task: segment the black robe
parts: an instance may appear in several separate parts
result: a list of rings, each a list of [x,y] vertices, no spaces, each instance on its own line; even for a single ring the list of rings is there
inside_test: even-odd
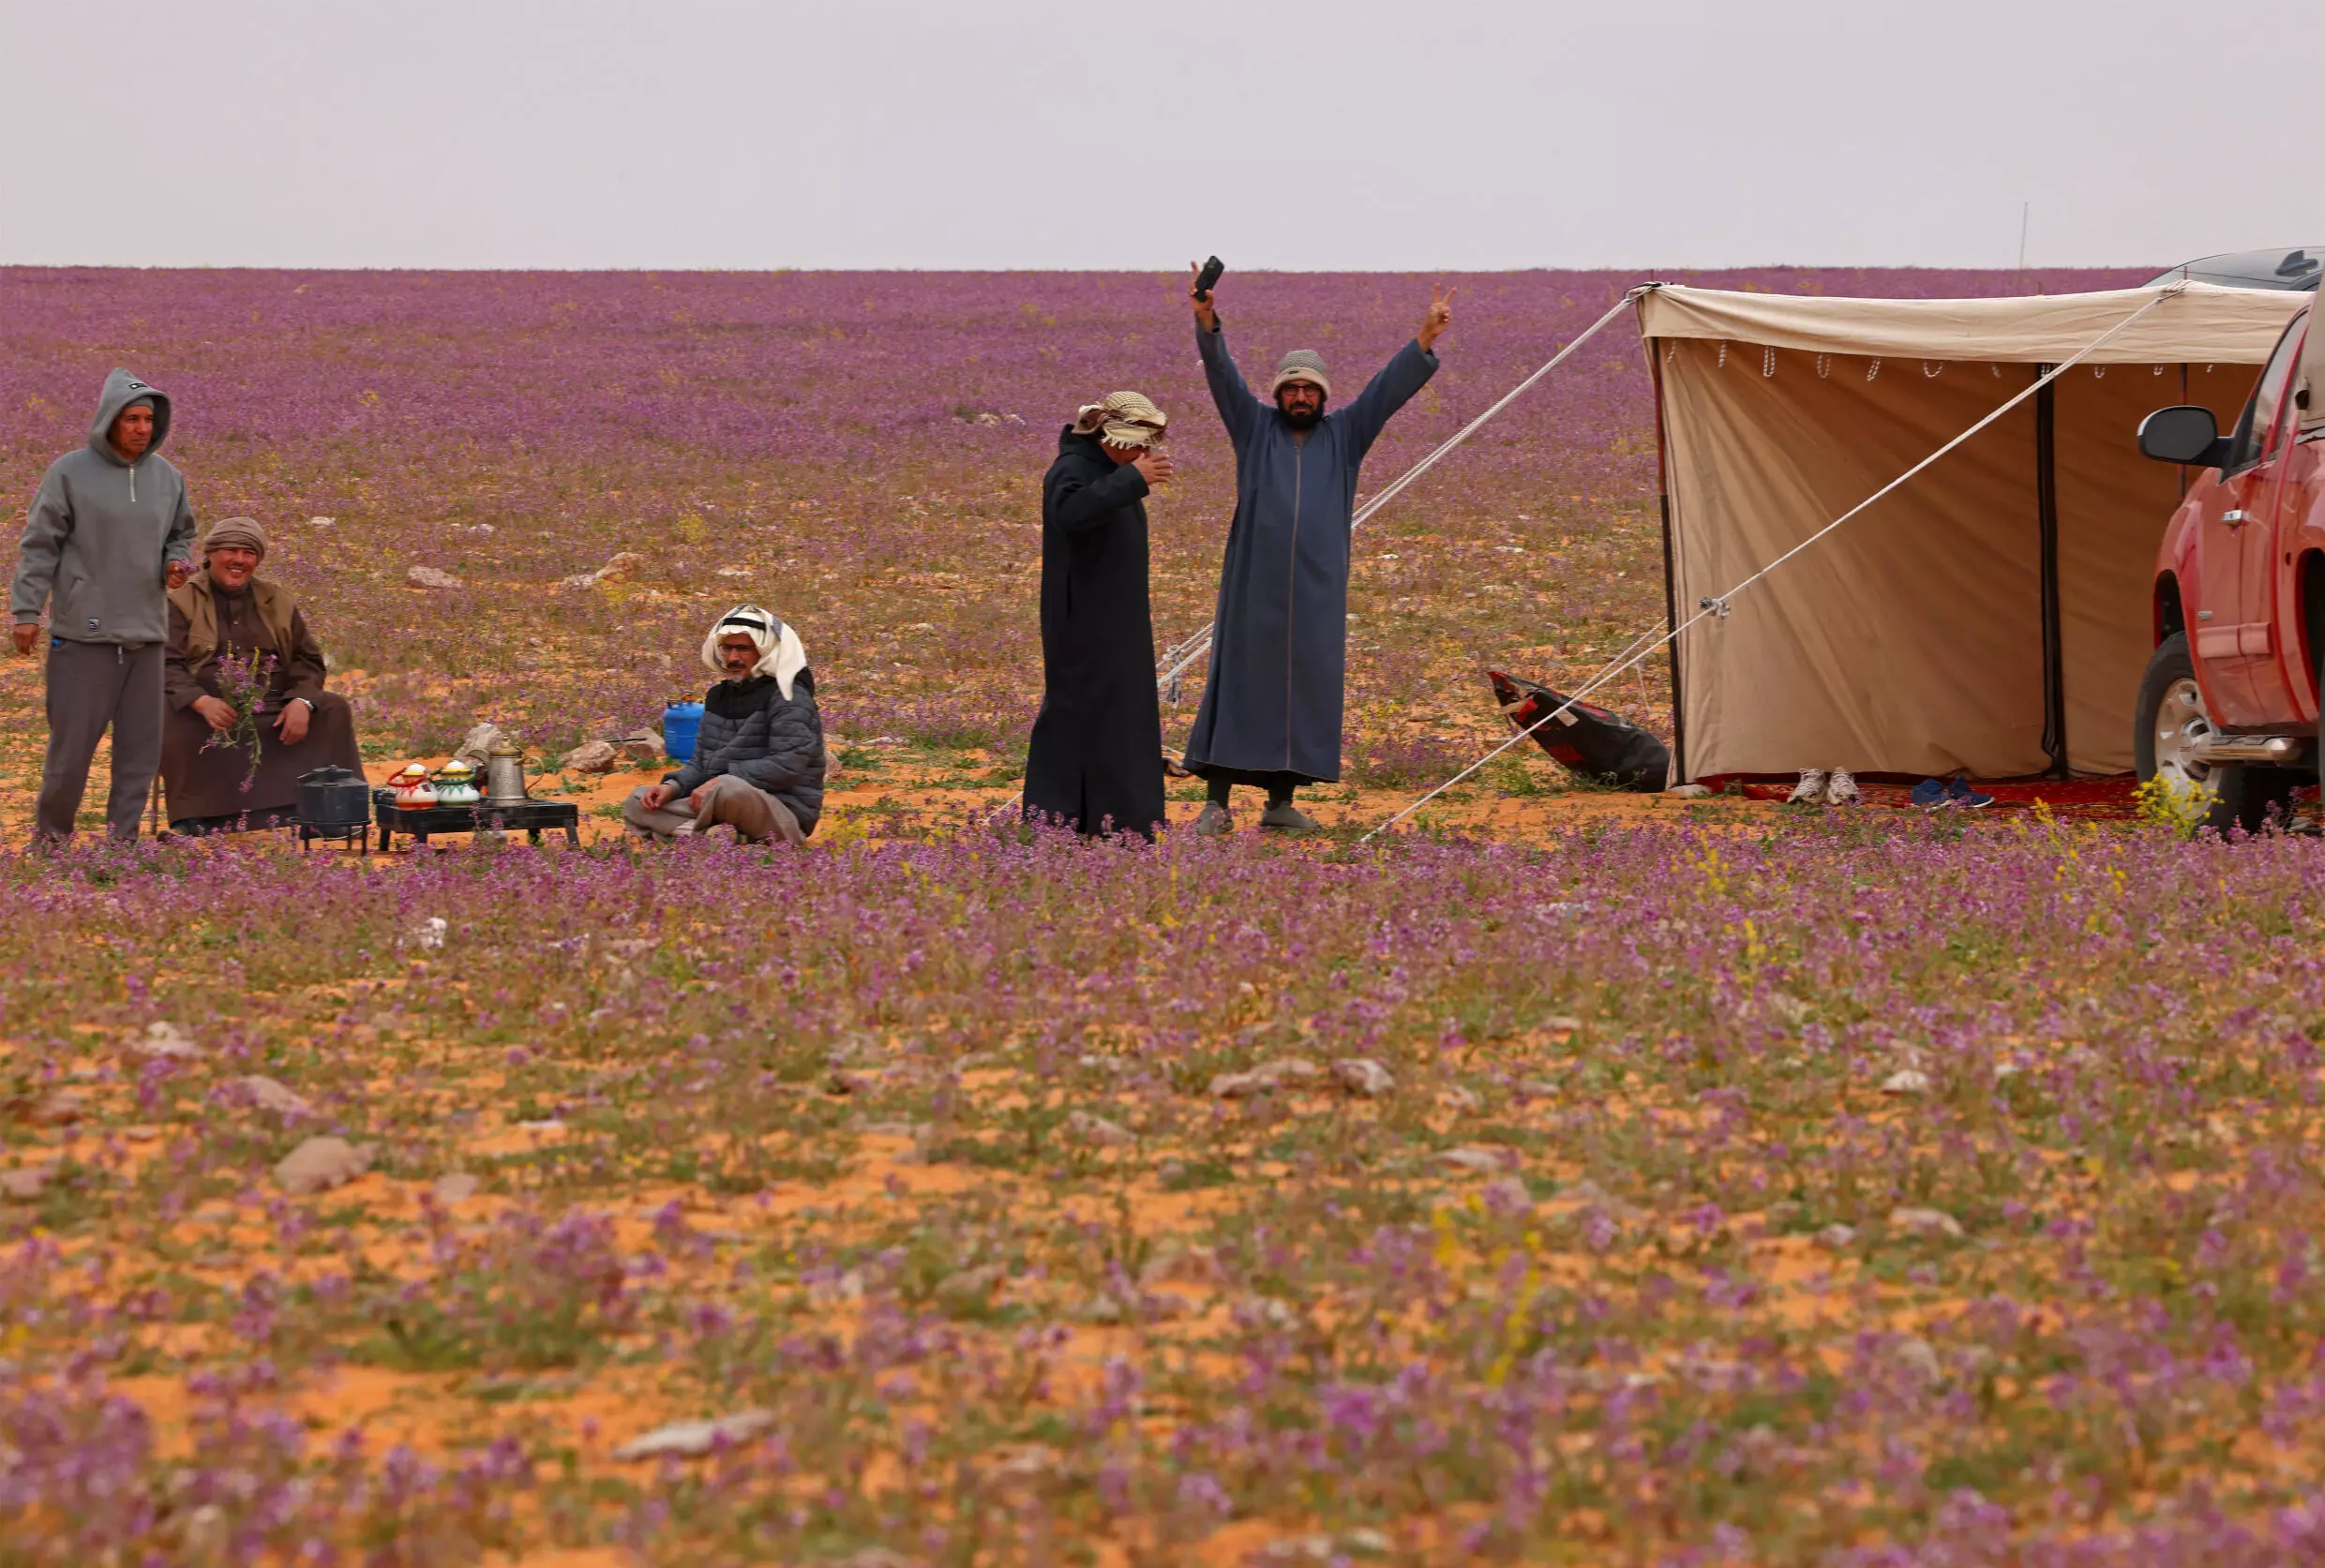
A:
[[[1148,484],[1135,466],[1114,464],[1096,439],[1074,434],[1070,427],[1061,434],[1058,455],[1045,476],[1040,616],[1043,656],[1043,699],[1032,730],[1026,774],[1026,815],[1060,818],[1086,833],[1130,830],[1150,839],[1164,815],[1161,728],[1148,592]]]

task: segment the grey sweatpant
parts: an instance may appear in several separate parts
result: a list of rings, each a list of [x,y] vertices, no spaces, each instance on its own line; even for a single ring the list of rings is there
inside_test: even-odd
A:
[[[624,803],[624,821],[631,830],[665,843],[677,836],[697,833],[722,823],[733,826],[741,838],[750,843],[778,838],[794,844],[805,842],[797,819],[783,800],[731,774],[719,774],[708,782],[710,792],[698,817],[686,796],[676,797],[665,807],[655,808],[645,805],[646,785],[635,790]]]
[[[159,764],[164,724],[163,681],[165,648],[161,643],[128,645],[81,642],[52,637],[46,667],[46,704],[50,733],[35,827],[37,836],[49,839],[69,838],[84,794],[94,752],[109,726],[112,730],[112,775],[106,812],[109,829],[115,838],[135,839]]]

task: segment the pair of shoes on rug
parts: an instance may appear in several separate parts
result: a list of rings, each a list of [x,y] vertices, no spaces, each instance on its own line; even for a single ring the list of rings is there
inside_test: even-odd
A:
[[[1952,780],[1925,779],[1914,786],[1912,795],[1912,805],[1923,810],[1984,808],[1993,804],[1996,798],[1974,790],[1968,785],[1965,775],[1957,775]]]
[[[1810,769],[1802,771],[1797,784],[1788,799],[1788,803],[1841,805],[1857,803],[1861,799],[1861,793],[1852,773],[1846,769],[1837,768],[1829,770]]]

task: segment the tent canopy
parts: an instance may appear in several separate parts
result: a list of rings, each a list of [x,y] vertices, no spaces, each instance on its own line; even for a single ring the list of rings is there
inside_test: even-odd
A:
[[[1679,637],[1673,648],[1681,778],[1843,767],[1861,771],[2001,777],[2130,769],[2137,688],[2151,652],[2154,552],[2182,490],[2178,471],[2138,454],[2135,430],[2143,415],[2169,403],[2203,403],[2228,428],[2284,328],[2311,295],[2186,284],[2115,339],[1896,492]],[[1642,292],[1637,308],[1657,380],[1672,604],[1681,620],[1829,523],[2169,289],[1973,300],[1874,300],[1730,292],[1667,285]]]

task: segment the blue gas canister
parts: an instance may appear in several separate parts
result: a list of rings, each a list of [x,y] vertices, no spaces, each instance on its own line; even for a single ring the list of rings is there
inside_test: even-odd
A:
[[[698,700],[668,704],[662,718],[665,750],[671,758],[682,763],[691,760],[704,708]]]

